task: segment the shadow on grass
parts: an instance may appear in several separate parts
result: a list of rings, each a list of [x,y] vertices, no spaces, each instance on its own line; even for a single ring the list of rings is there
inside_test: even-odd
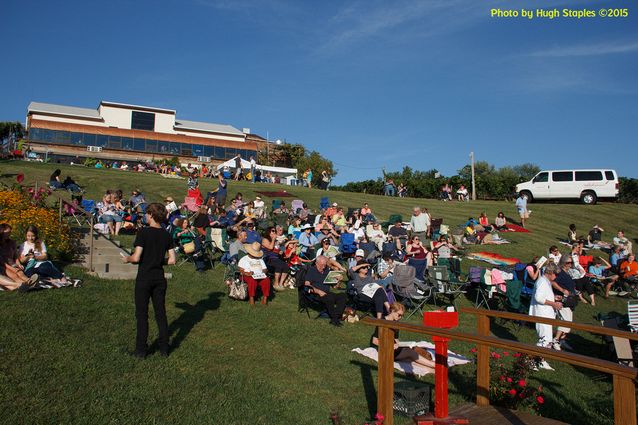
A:
[[[211,292],[206,299],[203,299],[192,305],[188,303],[175,303],[176,307],[183,310],[183,313],[169,325],[169,333],[172,337],[171,345],[172,350],[176,350],[188,335],[193,328],[202,320],[207,312],[219,308],[220,302],[220,298],[225,295],[221,292]]]

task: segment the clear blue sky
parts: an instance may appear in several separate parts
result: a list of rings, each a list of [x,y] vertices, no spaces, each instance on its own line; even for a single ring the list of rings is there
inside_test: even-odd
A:
[[[638,4],[627,0],[539,0],[517,1],[444,0],[354,1],[214,0],[157,1],[44,2],[3,0],[0,33],[4,53],[0,70],[0,120],[23,120],[30,100],[84,107],[96,107],[101,100],[171,108],[183,119],[229,124],[314,149],[335,162],[339,172],[336,183],[381,176],[381,167],[396,171],[406,165],[423,170],[435,168],[450,176],[468,162],[469,152],[497,166],[534,162],[543,168],[584,167],[615,167],[623,176],[638,177]],[[494,8],[574,8],[628,7],[630,16],[624,19],[491,19],[489,9]]]

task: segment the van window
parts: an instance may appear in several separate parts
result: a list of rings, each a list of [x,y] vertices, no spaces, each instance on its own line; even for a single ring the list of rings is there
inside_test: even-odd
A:
[[[599,181],[603,180],[602,173],[601,171],[576,171],[575,174],[575,180],[578,181]]]
[[[573,181],[573,172],[571,171],[563,171],[559,172],[552,172],[552,181],[557,182],[566,182]]]
[[[548,182],[548,173],[546,172],[541,172],[543,173],[539,173],[533,180],[533,183],[539,183]]]
[[[605,178],[608,180],[615,180],[614,174],[613,171],[605,171]]]

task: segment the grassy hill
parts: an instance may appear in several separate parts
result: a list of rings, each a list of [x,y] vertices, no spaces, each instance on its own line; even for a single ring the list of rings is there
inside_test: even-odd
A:
[[[0,369],[0,405],[5,423],[104,423],[327,424],[330,411],[339,410],[346,424],[364,424],[375,406],[376,364],[350,352],[351,348],[367,346],[372,329],[360,324],[333,329],[325,321],[297,313],[295,291],[277,293],[268,307],[249,308],[248,304],[227,299],[222,279],[223,267],[198,275],[189,264],[171,268],[175,277],[168,283],[167,308],[174,350],[167,360],[154,355],[141,362],[128,355],[134,342],[133,282],[113,282],[87,277],[83,288],[22,294],[0,292],[0,351],[3,360]],[[571,222],[584,234],[596,223],[604,228],[606,241],[621,227],[631,239],[638,235],[638,206],[607,203],[591,206],[546,203],[531,205],[530,233],[509,233],[505,235],[513,244],[473,248],[525,259],[546,253],[548,247],[565,235]],[[610,377],[556,363],[556,372],[541,371],[534,375],[532,385],[543,385],[547,400],[541,414],[575,424],[608,424],[614,422]],[[303,199],[314,209],[323,195],[344,206],[360,207],[366,201],[381,220],[395,213],[408,217],[413,206],[427,207],[434,217],[442,217],[452,227],[485,210],[492,221],[498,210],[513,218],[516,212],[512,203],[498,202],[445,203],[426,199],[399,199],[358,193],[326,192],[286,186],[229,182],[229,196],[239,192],[252,199],[255,190],[289,190],[296,199]],[[186,191],[186,181],[115,170],[98,170],[72,166],[60,166],[63,176],[70,175],[87,190],[86,198],[99,199],[105,189],[142,190],[150,201],[158,201],[169,195],[181,200]],[[16,173],[25,173],[25,184],[44,184],[57,165],[0,161],[0,183],[13,184]],[[450,398],[452,406],[472,400],[475,383],[475,366],[469,365],[450,369]],[[578,305],[575,321],[594,324],[597,312],[626,311],[626,299],[598,299],[598,306]],[[570,340],[579,353],[607,358],[599,337],[574,332]],[[499,336],[532,343],[536,338],[533,329],[494,324],[494,332]],[[476,324],[471,317],[462,317],[460,329],[473,332]],[[453,342],[451,349],[467,355],[471,346]],[[214,180],[201,181],[203,193],[217,186]],[[81,276],[82,271],[69,266],[68,273]],[[405,340],[415,339],[413,335],[400,335]],[[151,318],[151,339],[156,334]],[[463,299],[463,305],[471,305],[473,300]],[[474,263],[464,260],[464,269]],[[397,417],[397,423],[412,423]],[[430,375],[423,381],[434,382]]]

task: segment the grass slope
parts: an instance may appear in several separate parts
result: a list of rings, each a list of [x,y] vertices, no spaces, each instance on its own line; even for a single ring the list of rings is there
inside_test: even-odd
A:
[[[248,304],[227,299],[220,266],[200,277],[187,265],[171,270],[175,276],[169,283],[167,306],[174,350],[167,360],[153,354],[143,362],[129,356],[134,340],[133,282],[112,282],[88,277],[83,288],[23,294],[0,293],[0,353],[3,359],[0,369],[1,419],[6,423],[102,423],[327,424],[330,411],[339,410],[346,424],[361,424],[374,413],[377,365],[349,352],[352,348],[366,346],[372,329],[360,324],[334,329],[324,321],[310,319],[296,311],[296,292],[277,293],[268,307],[249,308]],[[567,226],[573,222],[584,232],[595,223],[605,227],[607,240],[617,228],[624,228],[629,237],[638,234],[637,206],[606,203],[589,207],[572,204],[532,204],[531,234],[505,234],[514,244],[479,248],[525,259],[541,254],[567,232]],[[613,422],[612,384],[608,376],[557,363],[555,372],[542,371],[535,374],[531,384],[543,385],[547,401],[540,413],[573,424],[608,424]],[[324,192],[299,188],[286,188],[315,209],[324,195],[344,206],[359,206],[366,200],[380,219],[397,212],[407,217],[413,204],[427,207],[434,216],[453,226],[485,210],[492,219],[499,210],[512,217],[515,212],[512,204],[503,202],[444,203],[433,200],[395,199],[357,193]],[[186,190],[186,180],[173,180],[151,175],[61,166],[63,175],[70,174],[87,189],[87,198],[98,199],[106,188],[120,188],[126,192],[138,187],[153,201],[170,195],[179,200]],[[56,166],[18,162],[1,162],[0,181],[11,185],[17,172],[26,174],[26,184],[43,184]],[[450,369],[450,401],[453,406],[473,400],[476,368],[470,365]],[[626,311],[625,301],[619,299],[601,300],[596,308],[581,304],[576,311],[576,321],[594,324],[597,311]],[[600,349],[600,337],[575,332],[570,339],[579,352],[596,357],[609,356]],[[529,342],[536,341],[534,329],[494,323],[493,330],[497,336]],[[256,190],[282,190],[282,186],[230,182],[230,196],[239,191],[251,198]],[[462,317],[460,329],[473,332],[476,326],[472,317]],[[453,342],[450,348],[467,355],[470,346]],[[202,192],[213,189],[214,181],[202,181]],[[157,332],[151,318],[151,341]],[[408,419],[397,417],[395,423],[411,423]],[[402,334],[403,340],[416,339],[415,335]],[[69,273],[82,274],[79,269],[69,267]],[[423,380],[433,382],[432,375]]]

